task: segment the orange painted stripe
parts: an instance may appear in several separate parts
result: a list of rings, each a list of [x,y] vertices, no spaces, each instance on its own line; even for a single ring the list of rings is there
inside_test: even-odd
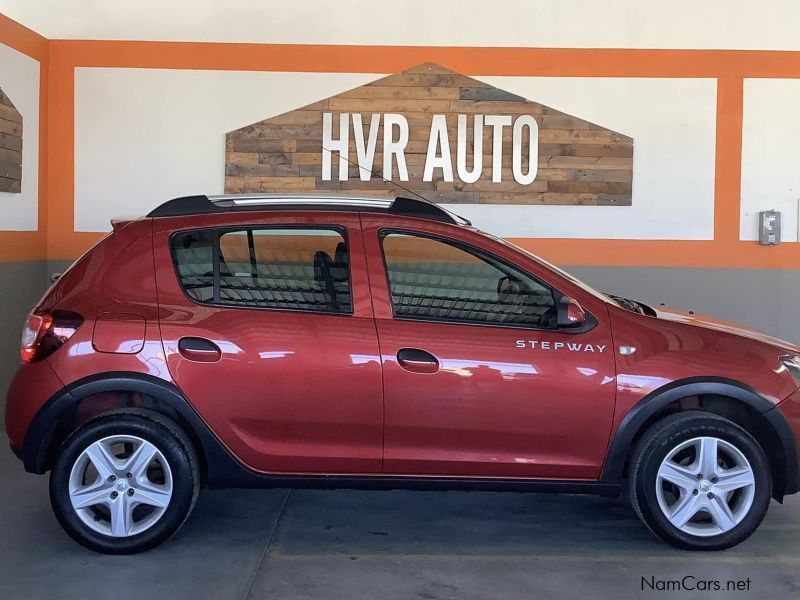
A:
[[[44,37],[0,13],[0,42],[39,61],[45,60],[48,52],[48,40]]]
[[[40,61],[39,118],[39,158],[38,181],[38,229],[41,236],[41,258],[47,258],[47,242],[49,197],[48,192],[49,175],[48,171],[50,143],[49,130],[49,102],[50,98],[49,87],[49,52]],[[0,260],[2,260],[2,253],[0,253]]]
[[[739,241],[740,218],[742,135],[743,111],[743,78],[726,77],[718,79],[717,86],[716,142],[714,222],[714,238],[719,241]]]
[[[795,244],[784,244],[777,246],[761,246],[757,242],[739,241],[625,240],[597,239],[556,239],[510,238],[513,243],[555,264],[585,266],[628,266],[659,267],[773,269],[800,269],[800,248]]]
[[[574,77],[587,76],[618,77],[800,77],[800,52],[790,51],[647,50],[643,49],[583,49],[463,47],[254,44],[183,42],[52,40],[52,51],[66,56],[68,61],[77,66],[220,70],[371,73],[392,73],[426,62],[434,62],[465,74]]]
[[[0,262],[22,260],[40,260],[44,258],[45,237],[43,231],[4,231],[0,233]]]
[[[470,75],[629,77],[706,77],[718,79],[714,241],[519,239],[513,241],[554,262],[573,265],[780,268],[800,268],[800,254],[793,244],[764,248],[752,242],[738,242],[741,158],[742,84],[743,77],[800,77],[800,52],[746,51],[578,49],[290,45],[56,40],[50,42],[49,93],[46,113],[49,130],[46,173],[47,193],[52,200],[46,207],[47,257],[71,259],[85,251],[101,233],[74,233],[74,69],[78,67],[115,67],[219,70],[375,73],[393,73],[423,62],[433,62]],[[6,255],[0,245],[0,261]]]
[[[71,259],[79,256],[92,244],[86,243],[81,234],[74,232],[74,67],[61,52],[54,51],[50,53],[49,98],[47,114],[49,133],[47,166],[48,198],[52,198],[47,207],[46,223],[47,233],[46,256],[50,259]]]

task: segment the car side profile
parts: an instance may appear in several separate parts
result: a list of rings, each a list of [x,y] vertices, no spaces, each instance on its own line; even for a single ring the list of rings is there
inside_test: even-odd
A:
[[[689,550],[719,550],[742,542],[757,529],[771,501],[799,491],[800,347],[730,323],[598,292],[559,269],[505,241],[482,232],[435,204],[410,197],[241,196],[183,197],[166,202],[141,219],[113,221],[113,230],[65,272],[29,314],[22,336],[22,362],[8,392],[5,423],[11,447],[29,473],[50,473],[50,502],[61,525],[79,544],[104,553],[133,553],[151,548],[175,533],[188,517],[201,487],[284,487],[546,491],[626,496],[645,525],[662,540]]]

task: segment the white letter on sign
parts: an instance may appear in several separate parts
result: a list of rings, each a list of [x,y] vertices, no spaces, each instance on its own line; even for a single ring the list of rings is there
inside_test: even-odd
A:
[[[339,152],[339,181],[348,181],[348,169],[349,165],[348,161],[349,145],[349,113],[340,113],[339,140],[332,140],[332,113],[323,113],[322,152],[322,180],[331,180],[331,170],[332,154],[335,150]]]
[[[390,113],[384,115],[384,133],[383,156],[383,178],[390,181],[392,180],[392,155],[396,155],[399,177],[401,181],[408,181],[409,178],[405,160],[404,151],[409,139],[409,132],[408,121],[403,115]],[[395,125],[399,130],[399,140],[393,141],[393,132]]]
[[[523,185],[527,185],[533,182],[537,174],[538,166],[538,124],[534,117],[527,115],[521,115],[516,120],[513,127],[512,146],[512,169],[514,178],[516,182]],[[527,174],[523,174],[522,169],[522,157],[523,129],[526,125],[529,129],[528,168]]]
[[[371,179],[377,140],[380,118],[379,114],[372,114],[366,149],[364,139],[362,117],[360,113],[353,113],[352,117],[357,159],[359,167],[359,176],[362,181],[368,181]]]
[[[423,176],[423,181],[428,182],[433,181],[433,168],[442,168],[444,182],[453,182],[453,173],[446,119],[445,115],[437,114],[432,117],[432,121],[426,158]],[[436,156],[437,145],[441,147],[441,156]]]
[[[486,115],[485,120],[486,125],[493,127],[493,132],[492,153],[493,157],[492,162],[492,182],[501,182],[502,170],[502,148],[503,134],[502,130],[504,126],[509,126],[513,123],[511,116]]]
[[[474,183],[479,179],[482,173],[482,157],[483,152],[482,148],[483,136],[483,115],[475,115],[474,120],[473,153],[473,167],[471,171],[467,169],[466,161],[467,147],[467,115],[458,114],[457,147],[457,170],[460,180],[466,183]]]

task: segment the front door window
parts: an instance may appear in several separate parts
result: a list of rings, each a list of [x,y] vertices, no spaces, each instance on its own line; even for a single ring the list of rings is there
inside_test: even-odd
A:
[[[452,242],[404,233],[389,233],[383,237],[382,243],[395,317],[455,323],[501,325],[551,329],[556,328],[556,306],[552,289],[524,272],[476,249]]]

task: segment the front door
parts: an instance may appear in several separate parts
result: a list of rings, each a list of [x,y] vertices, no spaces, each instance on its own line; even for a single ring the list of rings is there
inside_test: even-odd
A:
[[[155,245],[162,337],[170,374],[188,399],[229,449],[250,467],[261,472],[337,474],[380,473],[383,419],[381,370],[357,215],[325,215],[299,217],[277,213],[268,217],[260,213],[256,225],[245,221],[225,227],[203,227],[204,217],[195,218],[197,226],[171,234],[170,219],[156,219]]]
[[[434,224],[420,224],[413,231],[366,215],[362,217],[384,374],[385,421],[384,472],[392,474],[590,479],[598,479],[608,440],[615,398],[614,353],[604,302],[596,298],[579,299],[592,314],[593,325],[580,332],[557,329],[555,300],[561,293],[531,272],[553,273],[529,258],[525,271],[513,265],[523,256],[468,230]]]

